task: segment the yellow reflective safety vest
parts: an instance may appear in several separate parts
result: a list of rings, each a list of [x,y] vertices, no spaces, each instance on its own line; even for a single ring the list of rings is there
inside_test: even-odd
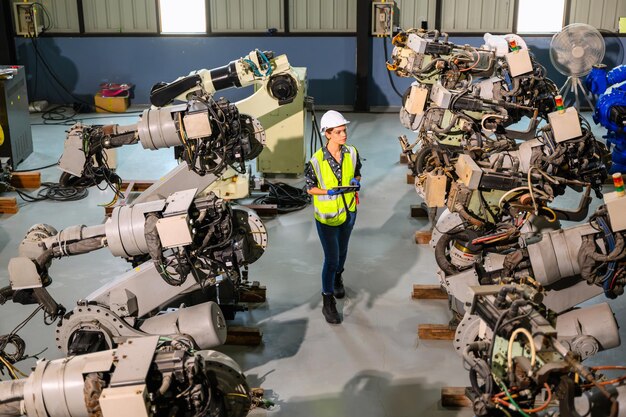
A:
[[[323,224],[334,226],[338,226],[344,223],[347,218],[347,210],[352,212],[356,211],[356,200],[354,191],[336,195],[313,195],[315,218]],[[354,176],[357,160],[357,150],[352,146],[348,145],[344,145],[349,151],[349,157],[344,154],[342,158],[342,184],[339,184],[337,179],[329,163],[324,158],[323,149],[319,149],[313,156],[310,162],[315,172],[318,182],[318,188],[325,189],[331,189],[339,185],[346,186],[350,185],[350,181]]]

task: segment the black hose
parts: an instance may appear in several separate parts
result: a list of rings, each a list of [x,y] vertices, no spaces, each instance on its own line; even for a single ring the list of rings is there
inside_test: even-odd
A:
[[[386,70],[391,85],[393,90],[398,96],[398,97],[402,98],[403,96],[398,90],[396,87],[390,72],[389,70]],[[388,52],[386,40],[387,40],[384,36],[382,39],[383,43],[385,59],[385,61],[388,55]]]
[[[423,146],[417,153],[415,163],[415,168],[417,175],[421,175],[424,172],[427,158],[431,156],[433,151],[432,147],[428,146]]]
[[[12,299],[13,298],[14,290],[10,287],[12,286],[8,286],[0,288],[0,305],[4,305],[7,301]]]
[[[450,242],[452,241],[453,237],[452,235],[446,233],[441,236],[435,247],[435,259],[440,269],[447,275],[456,275],[459,271],[449,260],[446,254],[446,251]]]
[[[56,302],[48,292],[46,289],[41,287],[42,288],[34,288],[33,291],[35,297],[46,313],[54,319],[64,314],[66,309],[61,305]]]

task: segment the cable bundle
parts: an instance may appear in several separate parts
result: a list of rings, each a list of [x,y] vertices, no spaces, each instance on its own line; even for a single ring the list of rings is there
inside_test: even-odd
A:
[[[57,183],[48,182],[44,182],[41,189],[37,193],[35,196],[24,192],[14,187],[7,183],[1,183],[5,185],[7,190],[16,192],[25,202],[34,202],[47,200],[60,201],[78,201],[88,196],[88,189],[83,187],[69,186],[64,186]]]
[[[254,200],[254,204],[276,204],[278,213],[287,213],[300,210],[307,206],[311,201],[311,197],[304,188],[297,188],[282,182],[272,183],[265,181],[269,188],[269,195],[259,197]]]

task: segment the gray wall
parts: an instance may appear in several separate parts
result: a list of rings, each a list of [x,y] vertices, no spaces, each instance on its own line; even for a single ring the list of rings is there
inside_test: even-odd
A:
[[[356,63],[356,38],[352,36],[286,37],[252,36],[248,37],[48,37],[36,39],[37,47],[52,71],[71,92],[85,98],[92,97],[101,82],[129,82],[135,84],[134,103],[147,103],[151,86],[158,81],[170,81],[195,69],[219,67],[244,55],[255,48],[287,54],[291,65],[308,67],[309,95],[315,96],[317,104],[351,106],[354,102]],[[74,100],[58,86],[40,60],[36,64],[33,40],[18,38],[16,42],[18,63],[27,66],[30,99],[44,99],[58,103],[70,103]],[[401,101],[392,90],[385,65],[382,38],[371,38],[372,61],[369,98],[371,106],[399,106]],[[560,85],[566,80],[550,64],[548,52],[551,36],[526,37],[527,43],[542,64],[547,67],[550,77]],[[611,67],[624,63],[625,38],[607,34],[605,63]],[[452,42],[479,46],[483,40],[481,36],[451,37]],[[222,95],[233,100],[248,96],[251,91],[230,91]],[[407,88],[411,80],[392,76],[400,93]],[[391,50],[390,40],[386,40],[390,54]]]

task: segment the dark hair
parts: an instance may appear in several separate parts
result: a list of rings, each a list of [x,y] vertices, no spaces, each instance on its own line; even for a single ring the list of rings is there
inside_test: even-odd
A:
[[[328,137],[327,138],[325,134],[326,132],[331,133],[333,133],[331,132],[335,129],[331,127],[330,128],[326,128],[324,132],[324,137],[327,141],[327,143],[330,139]]]

